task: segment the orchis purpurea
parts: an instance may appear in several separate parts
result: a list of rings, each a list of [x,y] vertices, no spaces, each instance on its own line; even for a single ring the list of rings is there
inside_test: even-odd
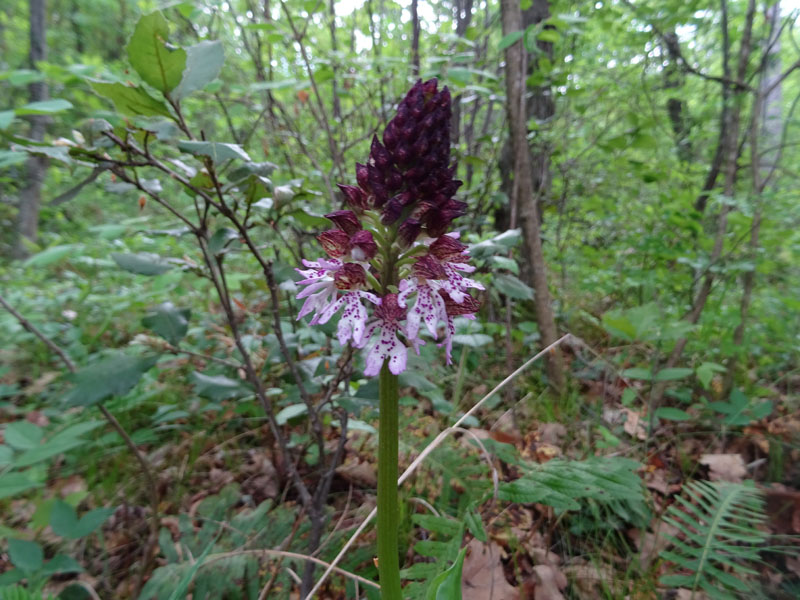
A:
[[[308,286],[296,296],[306,300],[297,319],[314,312],[311,324],[324,324],[344,307],[337,334],[340,344],[352,343],[355,348],[367,347],[365,375],[377,375],[385,359],[391,372],[396,375],[407,368],[407,346],[417,349],[426,342],[420,338],[422,322],[433,339],[439,339],[438,328],[443,325],[447,364],[451,363],[453,316],[472,316],[479,304],[468,293],[469,288],[484,289],[481,284],[462,275],[473,271],[465,245],[452,233],[446,233],[453,219],[463,214],[467,205],[453,198],[461,182],[454,179],[455,165],[450,165],[450,134],[451,101],[448,89],[437,90],[437,81],[417,82],[398,106],[397,114],[382,133],[383,144],[374,136],[367,164],[356,164],[357,186],[339,185],[352,210],[338,210],[325,216],[336,226],[317,237],[327,257],[303,262],[307,269],[297,269],[304,277],[298,284]],[[363,300],[375,305],[371,318]]]
[[[306,286],[296,297],[305,300],[297,319],[313,313],[311,324],[324,324],[341,311],[337,334],[340,344],[366,349],[364,375],[379,377],[378,520],[378,566],[382,600],[400,600],[402,596],[398,560],[398,375],[406,369],[409,346],[419,353],[425,332],[438,341],[442,325],[446,362],[450,365],[455,316],[473,317],[480,304],[468,291],[485,289],[480,283],[462,275],[473,271],[466,247],[449,228],[453,220],[464,213],[467,205],[453,197],[462,183],[454,178],[456,167],[450,164],[451,97],[446,87],[438,91],[436,79],[416,83],[399,104],[396,116],[389,122],[380,141],[374,136],[367,164],[356,164],[356,185],[339,185],[350,208],[325,215],[335,226],[317,237],[327,257],[303,262],[301,285]]]

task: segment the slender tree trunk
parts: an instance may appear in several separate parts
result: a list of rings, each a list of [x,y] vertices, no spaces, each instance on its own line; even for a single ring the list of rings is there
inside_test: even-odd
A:
[[[341,106],[338,92],[337,73],[337,66],[336,61],[339,59],[336,57],[337,51],[336,28],[336,21],[335,4],[334,0],[329,0],[330,24],[329,26],[331,39],[331,47],[333,56],[332,65],[333,76],[332,81],[333,109],[333,116],[337,123],[341,123]]]
[[[35,243],[37,238],[42,185],[46,174],[48,163],[47,158],[31,156],[26,163],[26,182],[20,193],[17,221],[17,239],[14,254],[20,259],[28,254],[28,242]],[[46,40],[46,9],[45,0],[29,0],[30,40],[29,62],[30,68],[35,69],[38,62],[46,60],[47,49]],[[44,138],[48,117],[44,115],[35,115],[30,117],[31,126],[30,137],[40,142]],[[48,88],[46,82],[36,82],[29,85],[30,100],[34,102],[46,100],[48,96]]]
[[[683,87],[685,76],[681,68],[679,56],[681,55],[679,45],[678,37],[674,29],[664,34],[664,47],[670,60],[664,71],[664,85],[665,89],[675,90],[675,94],[668,98],[666,108],[675,136],[678,158],[685,163],[691,162],[692,154],[691,142],[689,138],[690,130],[690,121],[687,114],[688,108],[685,102],[679,94]]]
[[[782,127],[782,117],[781,104],[782,91],[779,78],[781,74],[780,47],[780,2],[776,1],[765,9],[765,19],[769,28],[764,68],[759,81],[759,88],[754,101],[750,135],[751,173],[755,207],[748,246],[748,255],[755,266],[742,274],[742,296],[740,302],[740,321],[733,333],[734,354],[728,362],[723,388],[726,398],[732,389],[737,368],[739,349],[743,342],[746,323],[749,312],[756,276],[755,264],[758,251],[760,228],[762,217],[762,195],[767,184],[770,173],[777,167],[780,155],[779,149]],[[759,145],[762,140],[773,149],[760,156]]]
[[[523,232],[525,257],[531,268],[535,298],[536,317],[541,336],[542,345],[546,346],[556,341],[558,336],[547,279],[547,272],[543,257],[538,208],[535,198],[534,180],[527,138],[527,115],[525,99],[527,71],[525,50],[522,42],[518,41],[505,50],[507,108],[513,160],[514,175],[512,200],[518,207]],[[502,26],[504,35],[524,29],[519,0],[501,0]],[[565,381],[563,357],[559,349],[549,355],[546,364],[551,386],[560,391],[564,389]]]
[[[412,41],[412,53],[411,57],[412,77],[418,77],[420,73],[420,53],[419,49],[420,35],[420,24],[418,12],[418,0],[412,0],[411,9]]]
[[[742,92],[734,93],[731,83],[724,83],[723,98],[728,97],[731,105],[726,112],[727,119],[723,126],[725,143],[722,151],[724,159],[724,196],[733,199],[737,172],[738,146],[741,125],[741,113],[744,100]],[[709,298],[716,276],[711,266],[719,262],[723,251],[730,205],[726,202],[720,209],[714,241],[707,268],[691,307],[684,318],[691,324],[697,324]],[[738,55],[738,63],[735,76],[737,82],[744,81],[751,52],[752,29],[755,12],[755,0],[749,0],[744,29]],[[723,68],[726,80],[731,81],[730,46],[728,34],[727,1],[722,0]],[[671,369],[677,365],[688,342],[688,338],[680,338],[662,367]],[[659,406],[667,385],[659,382],[653,388],[651,405],[655,407]]]
[[[456,0],[454,6],[456,25],[456,35],[460,37],[464,36],[471,22],[473,5],[473,0]],[[451,138],[454,145],[459,144],[461,124],[461,94],[453,96],[452,103]]]

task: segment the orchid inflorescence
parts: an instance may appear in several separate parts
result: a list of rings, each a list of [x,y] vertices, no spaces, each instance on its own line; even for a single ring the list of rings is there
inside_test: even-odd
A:
[[[422,326],[438,341],[438,326],[443,323],[447,361],[450,365],[455,316],[473,317],[480,303],[468,293],[469,288],[485,289],[480,283],[461,275],[473,272],[466,245],[459,241],[457,232],[446,233],[453,220],[465,213],[466,204],[453,198],[461,183],[453,178],[457,167],[450,164],[451,96],[446,86],[439,92],[436,79],[416,82],[399,105],[396,116],[389,122],[383,134],[383,145],[374,135],[367,164],[356,164],[357,186],[339,185],[351,210],[339,210],[326,215],[335,227],[317,236],[327,256],[314,261],[302,260],[306,269],[296,269],[304,278],[297,283],[306,286],[296,297],[305,300],[297,319],[313,313],[311,324],[324,324],[342,310],[337,332],[338,342],[360,348],[367,347],[365,375],[378,375],[385,360],[395,376],[406,369],[408,343],[417,351],[426,342],[420,338]],[[374,305],[370,318],[368,307]]]

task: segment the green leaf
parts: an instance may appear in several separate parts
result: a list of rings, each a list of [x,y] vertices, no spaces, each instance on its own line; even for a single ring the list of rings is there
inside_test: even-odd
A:
[[[84,516],[79,519],[73,507],[58,499],[54,504],[51,511],[50,524],[55,534],[68,539],[77,539],[88,536],[100,527],[114,512],[115,508],[100,508],[88,511]]]
[[[486,542],[488,538],[482,522],[481,516],[476,510],[474,504],[468,507],[465,516],[465,522],[471,534],[477,539],[483,542]]]
[[[14,111],[17,116],[28,115],[46,115],[61,112],[73,108],[73,106],[69,101],[61,99],[51,99],[51,100],[32,102]]]
[[[9,446],[17,450],[26,450],[37,447],[40,444],[43,437],[43,432],[41,428],[26,420],[22,420],[9,423],[3,432],[5,443]]]
[[[494,285],[500,293],[514,299],[529,300],[533,298],[535,291],[513,275],[504,273],[494,276]]]
[[[512,32],[504,36],[501,40],[498,45],[498,50],[504,50],[520,40],[524,36],[525,32],[523,29],[519,31]]]
[[[188,330],[188,323],[192,311],[188,308],[177,308],[172,302],[165,302],[158,306],[142,319],[142,324],[147,328],[152,330],[173,345],[177,345],[186,334]]]
[[[449,568],[435,577],[427,591],[426,600],[461,600],[462,577],[463,563],[467,548],[463,548],[459,553],[455,563]]]
[[[242,159],[248,161],[252,160],[247,154],[239,145],[216,142],[192,141],[182,141],[178,143],[178,148],[183,151],[191,154],[207,156],[211,158],[214,162],[219,162],[230,159]]]
[[[504,269],[510,271],[516,275],[519,275],[519,266],[515,260],[505,256],[501,256],[492,256],[491,259],[494,263],[497,268]]]
[[[452,340],[456,343],[472,347],[480,347],[490,343],[494,340],[492,337],[485,334],[476,333],[474,334],[459,334],[453,336]]]
[[[161,116],[172,118],[168,108],[162,101],[157,100],[151,96],[140,86],[130,86],[120,83],[91,82],[92,87],[98,94],[111,100],[119,112],[123,114],[137,116]]]
[[[209,240],[208,247],[212,254],[217,255],[224,249],[229,242],[239,238],[238,232],[228,227],[224,227],[217,230]]]
[[[184,70],[187,64],[187,52],[182,48],[168,46],[166,42],[169,35],[169,24],[161,12],[156,11],[150,14],[142,16],[137,23],[133,34],[127,47],[127,52],[130,63],[144,81],[156,89],[166,94],[173,90],[181,82]]]
[[[173,267],[161,257],[155,254],[148,253],[126,254],[112,253],[111,257],[121,268],[132,273],[146,275],[150,276],[162,274]]]
[[[625,369],[621,373],[622,376],[631,379],[650,381],[653,379],[652,371],[647,368],[634,367],[634,368]]]
[[[660,407],[655,411],[655,416],[660,419],[675,421],[685,421],[691,419],[691,415],[684,411],[683,410],[671,407]]]
[[[281,410],[276,416],[276,423],[279,425],[285,425],[289,420],[307,413],[308,408],[305,404],[299,403],[288,406]]]
[[[18,456],[14,462],[14,467],[26,467],[41,462],[79,446],[85,444],[86,440],[75,438],[54,438],[41,445],[27,450]]]
[[[155,365],[158,360],[158,356],[135,356],[122,353],[118,353],[110,357],[95,363],[75,373],[71,378],[75,383],[75,387],[63,398],[69,406],[90,406],[113,396],[122,396],[128,393],[138,382],[143,374]]]
[[[14,111],[10,110],[0,111],[0,131],[7,129],[14,119],[15,115]]]
[[[0,168],[4,168],[10,166],[23,163],[27,160],[28,156],[27,152],[0,150]],[[2,130],[1,126],[0,130]]]
[[[682,379],[692,374],[694,370],[687,368],[666,368],[657,372],[654,379],[655,382],[672,381]]]
[[[11,497],[36,487],[41,487],[44,483],[37,481],[33,481],[30,477],[29,472],[21,473],[15,473],[13,472],[0,475],[0,499]]]
[[[240,397],[252,393],[251,391],[243,382],[220,375],[216,376],[209,376],[198,372],[194,372],[189,376],[195,386],[195,391],[200,395],[218,401],[235,397]]]
[[[45,564],[42,571],[42,574],[47,576],[56,574],[69,573],[79,573],[84,571],[83,567],[74,559],[72,557],[62,554],[58,554]],[[60,598],[64,596],[59,596]]]
[[[25,266],[34,266],[41,267],[56,263],[84,248],[82,244],[69,244],[63,245],[53,246],[29,257],[23,264]]]
[[[12,564],[23,571],[29,572],[34,572],[39,570],[43,564],[44,555],[42,547],[37,543],[19,539],[12,538],[8,540],[8,550],[10,559]]]
[[[704,362],[696,369],[695,373],[703,388],[703,389],[708,390],[715,373],[720,373],[726,371],[723,366],[716,363],[708,362]]]
[[[223,44],[219,41],[204,41],[186,49],[186,64],[180,83],[171,95],[175,98],[180,100],[193,92],[202,89],[219,75],[224,62]]]

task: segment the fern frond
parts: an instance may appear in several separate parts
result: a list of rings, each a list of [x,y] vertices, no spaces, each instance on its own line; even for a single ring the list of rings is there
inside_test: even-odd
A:
[[[555,459],[543,464],[527,465],[528,471],[524,476],[510,483],[500,484],[499,495],[502,499],[520,503],[541,503],[559,510],[578,510],[581,506],[578,500],[591,499],[604,503],[635,498],[642,498],[642,481],[635,472],[641,465],[635,461],[622,458],[592,457],[583,461]]]
[[[745,592],[750,589],[749,584],[733,574],[758,574],[750,565],[758,560],[768,535],[758,528],[766,520],[761,493],[754,486],[738,483],[694,481],[687,484],[682,495],[669,508],[663,518],[664,522],[676,528],[682,534],[682,539],[667,535],[674,549],[661,554],[685,573],[664,575],[660,580],[663,585],[688,588],[694,591],[702,590],[714,598],[732,598],[734,592]]]

